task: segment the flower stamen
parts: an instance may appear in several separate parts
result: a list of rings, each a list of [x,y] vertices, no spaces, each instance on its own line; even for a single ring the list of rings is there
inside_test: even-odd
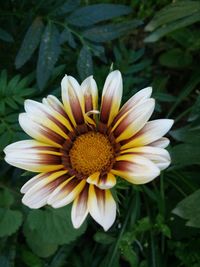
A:
[[[78,137],[74,142],[72,147],[69,152],[69,155],[72,168],[76,170],[79,173],[88,176],[97,171],[103,172],[109,168],[113,161],[114,155],[114,150],[108,138],[104,135],[100,133],[91,131]]]

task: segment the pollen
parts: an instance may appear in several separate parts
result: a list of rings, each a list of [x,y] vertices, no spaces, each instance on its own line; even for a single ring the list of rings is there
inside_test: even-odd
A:
[[[98,171],[102,172],[107,170],[111,165],[113,161],[114,155],[114,150],[108,138],[104,135],[100,133],[94,132],[89,132],[78,137],[74,142],[72,147],[69,152],[70,160],[73,169],[79,173],[88,176]]]

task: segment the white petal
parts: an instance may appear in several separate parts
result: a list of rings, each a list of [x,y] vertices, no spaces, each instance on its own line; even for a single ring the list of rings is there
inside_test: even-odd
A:
[[[113,125],[119,120],[120,120],[123,115],[131,109],[135,108],[138,104],[139,105],[151,96],[152,92],[152,87],[148,87],[141,90],[131,97],[123,106],[120,110],[116,117],[115,117]]]
[[[116,158],[116,162],[113,167],[111,171],[114,174],[120,176],[130,182],[134,184],[144,184],[151,181],[152,180],[160,174],[160,170],[159,169],[153,162],[146,158],[141,156],[128,154],[127,155],[123,155],[119,156]]]
[[[101,107],[100,114],[100,121],[105,124],[110,125],[117,114],[121,103],[122,93],[123,86],[122,85],[122,80],[121,73],[117,70],[112,72],[107,76],[103,90],[102,95]]]
[[[48,199],[47,203],[53,207],[54,208],[59,208],[64,206],[68,204],[74,200],[79,194],[83,189],[86,183],[86,182],[84,179],[80,181],[73,177],[72,177],[67,180],[68,181],[63,182],[60,186],[58,186],[50,196]]]
[[[129,148],[137,146],[143,146],[151,143],[159,139],[169,131],[172,126],[174,122],[173,120],[169,119],[158,119],[160,120],[156,120],[148,122],[146,124],[137,135],[138,136],[132,138],[128,140],[123,143],[122,149]]]
[[[155,105],[155,100],[153,99],[146,99],[142,104],[137,106],[133,109],[132,109],[123,116],[123,118],[116,128],[116,126],[113,127],[112,131],[113,131],[116,138],[116,142],[120,142],[121,141],[129,138],[135,135],[146,123],[151,116],[153,112]]]
[[[171,161],[170,156],[167,150],[157,147],[148,146],[145,146],[141,147],[137,147],[128,149],[121,151],[121,154],[125,155],[126,154],[135,154],[140,155],[150,160],[161,170],[162,170],[168,167]]]
[[[62,99],[64,106],[66,112],[74,126],[84,123],[84,117],[83,115],[85,110],[84,103],[84,98],[82,90],[80,86],[76,80],[71,76],[64,75],[66,76],[61,80],[62,95]]]
[[[57,170],[63,168],[63,166],[61,163],[61,154],[58,149],[49,145],[38,142],[34,140],[24,140],[26,141],[21,141],[11,144],[4,149],[5,155],[6,153],[5,161],[14,166],[17,167],[27,170],[35,172],[47,172]]]
[[[62,137],[57,136],[50,130],[45,127],[42,126],[32,120],[31,119],[26,113],[21,113],[19,116],[19,123],[21,127],[28,135],[37,140],[51,145],[56,147],[60,147],[62,146],[58,143],[62,141]]]
[[[170,140],[169,139],[165,137],[161,137],[161,138],[149,144],[149,146],[153,146],[162,148],[166,148],[170,143]]]
[[[41,175],[37,175],[37,176],[33,178],[23,186],[21,191],[26,192],[22,200],[23,204],[24,204],[29,207],[35,209],[37,209],[47,204],[47,200],[49,196],[55,189],[60,183],[62,183],[65,178],[65,174],[67,173],[66,169],[65,171],[61,171],[57,172],[43,174]]]
[[[38,123],[54,131],[62,136],[67,139],[68,137],[66,133],[68,133],[68,131],[72,131],[72,128],[69,122],[66,118],[56,111],[48,107],[41,103],[31,100],[26,100],[25,103],[25,109],[31,119],[37,123]]]
[[[86,113],[92,110],[97,110],[98,108],[98,91],[96,83],[94,79],[93,80],[93,76],[90,76],[84,80],[81,85],[82,90],[83,92],[85,103],[85,111]]]
[[[72,222],[75,229],[79,228],[85,220],[88,214],[88,186],[85,186],[85,188],[83,190],[77,197],[74,201],[73,204],[71,214]]]
[[[112,196],[110,190],[102,190],[98,188],[93,185],[90,185],[89,190],[89,194],[88,205],[89,211],[94,220],[101,225],[104,229],[106,231],[112,226],[115,220],[116,216],[116,205],[115,201]]]

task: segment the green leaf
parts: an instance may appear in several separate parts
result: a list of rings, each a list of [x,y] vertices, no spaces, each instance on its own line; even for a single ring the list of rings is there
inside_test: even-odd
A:
[[[14,202],[14,198],[10,191],[9,191],[5,189],[3,190],[1,190],[0,193],[0,207],[4,207],[9,208]]]
[[[54,16],[61,16],[66,14],[72,11],[80,5],[80,0],[69,0],[65,2],[65,3],[58,7],[54,9],[52,13],[50,13]]]
[[[199,12],[195,14],[178,20],[169,24],[164,25],[156,30],[151,34],[144,39],[144,42],[155,42],[162,38],[164,36],[174,31],[190,25],[195,23],[199,21],[200,21],[200,10]]]
[[[199,95],[196,100],[196,101],[193,106],[192,109],[192,110],[189,116],[189,121],[193,121],[200,117],[200,95]]]
[[[106,233],[100,232],[96,232],[98,233],[95,233],[94,237],[93,237],[95,241],[99,243],[104,245],[108,245],[113,243],[117,240],[115,238],[110,235]]]
[[[21,212],[14,210],[7,209],[1,208],[0,209],[0,237],[8,236],[14,233],[18,230],[22,223],[22,216]]]
[[[159,58],[160,64],[167,67],[176,68],[184,68],[190,66],[192,63],[192,55],[188,52],[182,51],[182,50],[178,48],[174,48],[174,49],[169,50],[161,55]]]
[[[52,73],[55,64],[58,59],[60,52],[59,33],[55,25],[50,23],[46,26],[44,34],[42,35],[39,52],[39,56],[37,64],[37,82],[40,89],[43,89]]]
[[[23,261],[26,265],[26,266],[31,267],[43,267],[43,264],[41,259],[31,252],[27,250],[23,250],[22,253],[21,257]]]
[[[11,141],[13,137],[12,133],[10,132],[8,132],[7,128],[6,131],[1,135],[0,136],[0,151],[2,151]]]
[[[197,191],[187,197],[177,204],[176,208],[172,211],[175,214],[187,220],[187,221],[186,225],[189,226],[200,228],[200,207],[199,202],[200,204],[200,190],[197,190]]]
[[[105,42],[113,40],[119,37],[128,33],[135,28],[143,24],[142,23],[140,20],[130,20],[132,21],[125,22],[118,24],[109,24],[107,25],[94,27],[83,32],[83,37],[84,37],[89,40],[95,42]]]
[[[192,15],[199,11],[200,11],[200,3],[197,1],[191,1],[185,0],[187,1],[180,1],[174,2],[167,6],[158,12],[156,14],[154,17],[148,24],[145,28],[146,31],[152,31],[161,26],[178,20],[185,17]]]
[[[48,266],[49,267],[60,267],[65,266],[66,260],[70,255],[72,251],[73,253],[74,246],[76,243],[73,244],[70,244],[70,246],[66,245],[61,246],[57,252],[53,255],[51,262]]]
[[[120,247],[121,253],[124,259],[129,263],[131,267],[134,267],[138,265],[138,260],[137,255],[129,243],[125,242],[121,242]]]
[[[93,25],[99,22],[100,22],[111,19],[115,17],[121,16],[124,15],[128,14],[133,10],[129,7],[124,5],[108,4],[93,4],[95,5],[91,5],[77,9],[70,15],[68,19],[67,19],[70,24],[81,27],[85,27]]]
[[[0,266],[7,267],[11,267],[10,261],[11,260],[7,258],[7,254],[6,256],[4,255],[0,255]]]
[[[0,80],[0,91],[1,95],[4,95],[6,90],[7,84],[7,72],[5,69],[1,71]]]
[[[82,47],[81,51],[80,51],[77,63],[77,66],[78,72],[80,76],[81,80],[83,80],[87,77],[93,74],[93,65],[92,56],[90,50],[85,46],[83,47]]]
[[[189,80],[183,88],[182,88],[176,101],[172,106],[168,114],[169,118],[171,115],[180,103],[193,91],[200,82],[200,75],[199,70],[197,70],[191,75]]]
[[[37,17],[33,22],[26,33],[23,41],[17,55],[15,60],[15,64],[17,69],[24,65],[30,58],[38,46],[41,38],[44,27],[42,20],[40,17]]]
[[[13,37],[6,31],[1,28],[0,29],[0,39],[7,42],[14,42]]]
[[[24,231],[27,241],[29,245],[36,254],[43,257],[46,257],[54,253],[58,245],[67,244],[75,240],[79,236],[84,233],[86,227],[86,223],[78,229],[74,229],[71,222],[71,207],[67,206],[59,209],[54,209],[48,208],[44,210],[34,210],[30,211],[24,226]]]
[[[62,44],[66,42],[68,43],[70,47],[75,48],[77,47],[75,46],[77,46],[74,38],[71,32],[69,31],[71,30],[66,29],[61,33],[60,38],[60,44]]]
[[[174,167],[183,167],[195,164],[199,165],[200,163],[200,151],[198,146],[191,144],[182,144],[174,146],[170,152],[172,159],[172,164],[176,166]]]
[[[54,254],[56,251],[58,247],[58,244],[56,243],[52,243],[46,242],[42,240],[38,239],[40,238],[35,236],[35,231],[31,231],[31,228],[30,230],[26,224],[24,227],[24,234],[26,238],[27,243],[32,250],[37,256],[45,258],[50,256]]]
[[[171,231],[168,225],[165,224],[164,217],[160,214],[158,214],[156,218],[156,222],[155,227],[157,229],[165,235],[166,237],[171,238]]]
[[[171,131],[170,134],[173,138],[179,141],[184,142],[188,144],[199,145],[200,141],[200,131],[199,127],[194,127],[192,128],[188,126],[175,130]]]

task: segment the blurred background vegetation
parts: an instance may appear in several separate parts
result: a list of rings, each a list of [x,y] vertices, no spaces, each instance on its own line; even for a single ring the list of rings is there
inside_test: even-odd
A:
[[[79,0],[1,0],[0,12],[0,160],[0,267],[120,267],[200,267],[200,179],[199,175],[200,153],[200,40],[200,1],[138,0],[107,1]],[[48,207],[38,210],[31,210],[21,204],[20,186],[34,175],[14,168],[4,162],[3,148],[8,144],[25,138],[25,134],[21,130],[18,123],[18,114],[23,111],[23,101],[28,98],[40,101],[45,95],[54,94],[60,97],[60,82],[65,73],[75,76],[80,82],[89,75],[93,74],[98,83],[100,94],[106,76],[111,68],[122,71],[124,85],[123,102],[141,88],[152,85],[154,90],[153,95],[157,102],[154,118],[168,117],[175,119],[175,124],[169,135],[171,142],[169,149],[172,157],[172,165],[161,176],[151,183],[143,186],[132,186],[121,181],[116,188],[116,197],[118,201],[118,213],[116,222],[108,232],[104,232],[96,223],[89,219],[79,230],[74,230],[71,224],[70,213],[70,206],[55,210]]]

